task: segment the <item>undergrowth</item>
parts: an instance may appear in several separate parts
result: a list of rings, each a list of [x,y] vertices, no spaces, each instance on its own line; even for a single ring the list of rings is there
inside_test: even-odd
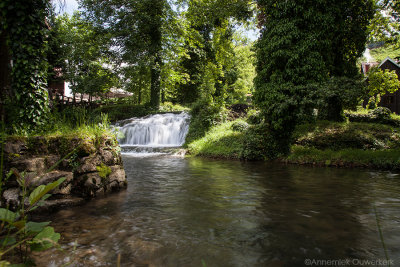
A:
[[[231,128],[234,122],[226,122],[213,127],[202,137],[188,144],[187,148],[190,154],[194,156],[204,156],[220,158],[224,158],[239,159],[242,148],[242,145],[244,136],[244,132],[235,131]]]
[[[380,150],[345,149],[339,150],[334,150],[330,149],[322,150],[311,147],[293,146],[291,154],[285,159],[289,162],[303,164],[314,164],[326,166],[351,167],[364,167],[382,169],[389,169],[396,170],[400,169],[400,149]]]
[[[287,156],[280,156],[280,160],[293,163],[306,164],[316,164],[324,166],[347,166],[366,167],[382,169],[400,169],[400,128],[388,125],[373,123],[341,122],[317,121],[317,122],[298,125],[293,136],[291,153]],[[224,122],[210,127],[202,137],[187,142],[187,148],[190,155],[220,158],[252,160],[267,160],[271,158],[269,154],[274,148],[267,129],[260,124],[248,124],[244,119],[239,119],[233,122]]]
[[[128,119],[134,117],[142,117],[151,114],[166,112],[172,112],[189,111],[190,109],[186,107],[176,104],[170,102],[166,102],[161,104],[159,109],[157,110],[152,109],[149,105],[134,105],[130,103],[127,103],[108,105],[103,106],[96,109],[92,112],[94,116],[98,116],[101,114],[107,114],[110,121],[115,122],[121,120]]]

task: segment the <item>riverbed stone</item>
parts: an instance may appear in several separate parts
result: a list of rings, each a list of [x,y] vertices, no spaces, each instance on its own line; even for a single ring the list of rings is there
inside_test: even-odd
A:
[[[91,198],[96,196],[97,191],[103,187],[103,183],[102,179],[99,175],[98,173],[87,173],[77,177],[74,181],[74,183],[73,190],[76,194],[86,198]]]
[[[19,206],[20,202],[20,192],[21,192],[20,188],[12,188],[5,190],[3,194],[4,204],[5,204],[4,206],[8,207],[13,210],[17,208]]]
[[[4,153],[7,154],[14,154],[14,155],[23,153],[27,148],[26,143],[24,140],[14,140],[4,144]]]
[[[80,162],[81,165],[76,169],[76,173],[80,174],[85,173],[92,172],[96,172],[97,170],[97,168],[96,167],[100,165],[103,162],[101,157],[99,154],[95,154],[81,159]]]
[[[126,177],[125,170],[119,165],[115,165],[117,166],[112,166],[110,167],[112,172],[111,173],[109,177],[110,182],[115,181],[120,182],[118,183],[125,182],[126,182]]]
[[[56,165],[58,164],[61,158],[59,155],[49,155],[45,156],[45,162],[47,169],[58,167]]]
[[[19,171],[35,172],[39,174],[45,172],[47,168],[46,167],[46,161],[44,157],[35,157],[31,158],[23,159],[18,159],[12,162],[12,167],[14,167]]]
[[[110,150],[101,149],[100,152],[103,162],[107,165],[111,165],[116,164],[117,160],[115,158],[113,154]]]
[[[123,168],[120,168],[122,167],[118,165],[116,166],[111,166],[111,168],[112,172],[108,178],[108,182],[106,185],[106,189],[109,191],[117,191],[121,189],[121,188],[125,188],[127,187],[126,176],[125,172]]]
[[[61,178],[65,178],[65,181],[51,192],[53,194],[58,194],[67,195],[71,193],[71,189],[72,189],[71,183],[74,177],[72,172],[69,172],[56,170],[45,174],[41,176],[36,176],[30,184],[30,187],[36,187],[41,185],[45,185],[53,182],[56,181]]]
[[[84,204],[87,201],[83,198],[77,197],[72,197],[68,198],[56,199],[46,200],[43,206],[40,207],[35,211],[40,212],[51,212],[70,207],[77,206]]]
[[[110,136],[91,138],[67,137],[17,138],[7,140],[5,147],[5,171],[7,172],[13,168],[16,169],[5,185],[1,201],[1,206],[6,208],[6,205],[17,207],[21,201],[20,190],[16,179],[23,175],[30,190],[42,185],[51,183],[63,177],[67,178],[64,182],[50,192],[52,196],[44,202],[49,207],[41,210],[54,210],[82,203],[82,200],[93,198],[101,194],[119,190],[125,188],[127,184],[117,140]],[[111,172],[107,177],[99,177],[98,166],[110,168]]]

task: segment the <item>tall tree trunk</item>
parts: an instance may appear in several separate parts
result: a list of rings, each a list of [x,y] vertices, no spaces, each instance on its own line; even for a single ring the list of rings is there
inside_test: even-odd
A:
[[[161,62],[162,64],[161,55],[160,57],[158,52],[153,62],[151,69],[151,89],[150,102],[151,106],[157,109],[159,108],[160,104],[160,96],[161,86],[160,88],[161,80]]]
[[[148,2],[150,8],[148,11],[151,19],[150,22],[149,32],[148,33],[150,37],[150,45],[149,52],[153,59],[151,65],[151,76],[150,99],[150,105],[154,108],[158,109],[160,104],[161,76],[161,71],[162,59],[161,55],[162,45],[162,34],[161,30],[162,24],[162,18],[164,11],[165,0],[153,0]]]

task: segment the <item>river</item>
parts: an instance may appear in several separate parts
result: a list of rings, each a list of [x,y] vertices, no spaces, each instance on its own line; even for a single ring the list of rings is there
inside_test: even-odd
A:
[[[116,266],[119,258],[122,266],[297,266],[331,260],[341,260],[353,266],[375,266],[363,260],[376,261],[386,259],[377,224],[378,220],[389,259],[393,261],[391,266],[400,266],[400,176],[394,173],[359,170],[309,167],[277,164],[214,160],[197,158],[182,158],[170,156],[136,157],[128,153],[122,156],[128,179],[128,190],[90,201],[84,206],[67,209],[51,215],[52,225],[63,235],[60,241],[63,251],[52,250],[36,255],[38,266],[60,266],[68,262],[73,266]]]

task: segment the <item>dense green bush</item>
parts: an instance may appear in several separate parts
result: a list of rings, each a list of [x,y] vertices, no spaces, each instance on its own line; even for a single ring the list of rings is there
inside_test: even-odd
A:
[[[389,126],[378,124],[348,123],[338,123],[320,122],[316,125],[315,123],[311,128],[311,124],[299,126],[296,130],[297,134],[295,144],[307,147],[311,147],[322,150],[329,149],[336,151],[339,150],[352,148],[353,149],[365,149],[369,150],[388,149],[396,148],[400,147],[400,136],[395,129]]]
[[[254,110],[249,110],[248,113],[247,122],[250,124],[260,124],[262,121],[262,119],[260,111],[256,110],[252,109]]]
[[[342,109],[355,109],[362,98],[366,96],[367,92],[367,88],[365,82],[361,81],[360,79],[343,77],[335,77],[330,79],[321,87],[319,91],[318,110],[318,116],[320,119],[334,121],[344,121],[345,117]]]
[[[268,125],[264,124],[260,124],[249,127],[245,134],[246,138],[243,139],[243,145],[242,150],[240,154],[240,158],[247,160],[263,160],[274,159],[282,155],[287,153],[287,151],[282,152],[282,146],[279,142],[282,138],[277,138],[271,130],[270,132]]]
[[[238,132],[233,130],[232,127],[233,122],[227,121],[211,128],[205,135],[204,137],[195,140],[187,144],[188,154],[195,156],[202,156],[214,158],[239,159],[242,148],[243,140],[244,136],[244,132]]]
[[[122,104],[119,104],[115,105],[109,105],[103,106],[94,110],[93,113],[95,115],[101,115],[99,114],[104,113],[108,114],[110,121],[114,122],[120,120],[128,119],[134,117],[141,117],[149,114],[153,112],[154,112],[149,106],[143,105]]]
[[[189,130],[188,134],[186,138],[186,143],[189,143],[204,136],[207,131],[213,126],[225,121],[227,118],[228,112],[225,108],[220,106],[216,104],[210,103],[205,100],[201,100],[193,104],[192,109],[190,113],[191,117],[191,121]]]
[[[383,107],[379,107],[367,113],[368,114],[362,113],[353,113],[349,112],[345,114],[348,118],[350,122],[355,122],[374,123],[379,123],[393,126],[398,127],[400,127],[400,120],[396,119],[391,116],[391,111],[387,108]]]
[[[249,128],[249,124],[244,121],[240,120],[238,120],[234,122],[233,123],[231,127],[232,130],[235,131],[240,132],[244,132]]]
[[[377,117],[375,118],[381,121],[385,121],[384,120],[390,119],[390,116],[392,112],[388,108],[384,107],[378,107],[370,112],[371,115]]]

